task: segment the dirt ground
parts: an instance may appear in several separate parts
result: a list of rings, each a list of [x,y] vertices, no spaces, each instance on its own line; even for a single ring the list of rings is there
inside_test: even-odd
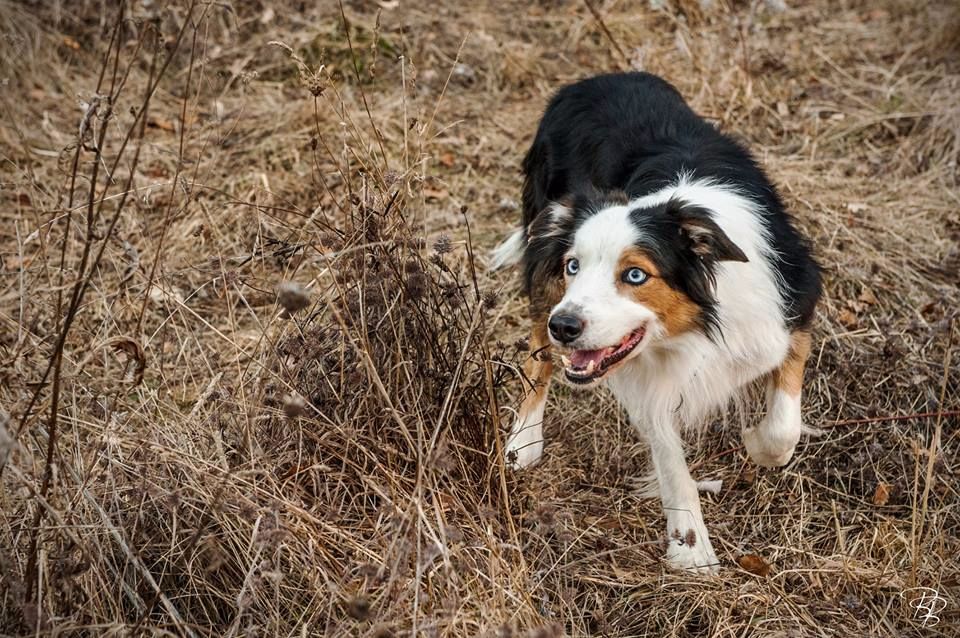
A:
[[[343,1],[18,2],[0,3],[0,635],[392,636],[957,636],[960,628],[960,12],[955,2],[751,0],[380,2]],[[723,480],[719,493],[703,496],[705,517],[722,564],[719,576],[701,577],[666,569],[660,503],[643,495],[647,453],[609,395],[555,389],[547,408],[545,461],[522,474],[508,471],[497,451],[522,388],[517,373],[528,325],[515,271],[487,272],[487,253],[519,221],[520,162],[548,98],[562,84],[603,71],[653,71],[675,84],[696,110],[753,148],[814,245],[827,279],[805,383],[805,422],[821,433],[804,438],[792,463],[778,471],[756,468],[742,451],[738,429],[760,418],[761,402],[749,398],[690,437],[689,461],[696,480]]]

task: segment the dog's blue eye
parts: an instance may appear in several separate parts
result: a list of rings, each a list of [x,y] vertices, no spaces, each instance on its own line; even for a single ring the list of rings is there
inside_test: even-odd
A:
[[[643,283],[647,280],[648,276],[644,271],[639,268],[634,267],[627,270],[623,273],[622,278],[624,282],[633,285],[639,285]]]
[[[566,262],[566,273],[571,276],[573,276],[577,274],[579,270],[579,263],[577,259],[571,259]]]

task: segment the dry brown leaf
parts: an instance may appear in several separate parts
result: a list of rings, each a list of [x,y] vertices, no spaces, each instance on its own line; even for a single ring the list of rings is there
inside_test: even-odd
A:
[[[858,300],[864,303],[871,305],[876,305],[878,301],[877,298],[870,288],[864,287],[861,293],[858,298]]]
[[[126,380],[130,382],[133,386],[137,386],[142,382],[146,366],[145,352],[140,342],[132,338],[124,336],[118,336],[107,340],[103,345],[110,346],[117,351],[125,353],[135,364],[134,369],[128,373]]]
[[[423,190],[425,196],[427,200],[432,200],[439,201],[445,199],[449,196],[449,191],[442,189],[437,189],[426,187]]]
[[[81,46],[77,40],[72,37],[68,35],[62,35],[62,41],[64,45],[74,50],[80,50]]]
[[[176,127],[174,123],[167,119],[151,115],[148,118],[147,123],[147,127],[160,129],[169,132],[174,132]]]
[[[838,314],[838,319],[843,326],[850,329],[856,328],[858,324],[858,318],[855,313],[848,309],[841,309]]]
[[[443,491],[436,492],[437,499],[440,506],[443,511],[448,512],[456,511],[456,509],[458,502],[451,494]]]
[[[761,556],[754,554],[746,554],[737,558],[737,564],[743,569],[751,573],[764,577],[768,576],[771,571],[771,567]]]
[[[440,158],[440,162],[446,167],[450,168],[454,166],[455,162],[455,158],[452,152],[447,152],[442,154]]]
[[[879,483],[876,488],[873,498],[873,504],[877,506],[885,506],[889,500],[890,492],[890,485],[883,483]]]
[[[33,256],[27,255],[21,259],[20,255],[14,254],[4,257],[4,265],[7,270],[11,272],[19,270],[21,267],[25,269],[29,267],[33,260]]]

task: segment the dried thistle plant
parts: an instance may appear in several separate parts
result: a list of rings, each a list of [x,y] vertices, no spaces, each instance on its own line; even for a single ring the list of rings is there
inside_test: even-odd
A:
[[[308,293],[302,285],[294,282],[283,282],[277,288],[277,302],[283,309],[287,317],[291,316],[296,313],[310,306],[310,298]]]

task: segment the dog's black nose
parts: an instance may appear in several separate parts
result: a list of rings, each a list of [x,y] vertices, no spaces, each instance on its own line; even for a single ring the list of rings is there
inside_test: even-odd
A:
[[[557,314],[550,318],[548,325],[551,335],[558,341],[562,343],[567,344],[575,340],[582,334],[583,328],[583,322],[575,316],[567,314]]]

